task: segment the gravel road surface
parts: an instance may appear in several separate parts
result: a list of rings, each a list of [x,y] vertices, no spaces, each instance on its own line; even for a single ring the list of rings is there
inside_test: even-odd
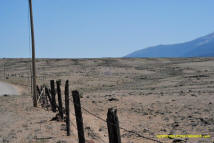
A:
[[[8,95],[18,95],[19,94],[17,90],[13,85],[3,82],[0,81],[0,96],[7,94]]]

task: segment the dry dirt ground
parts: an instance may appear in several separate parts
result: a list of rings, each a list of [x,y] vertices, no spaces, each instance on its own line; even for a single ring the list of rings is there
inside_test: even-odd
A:
[[[117,107],[120,127],[136,132],[144,136],[161,141],[165,143],[179,142],[198,143],[209,142],[214,142],[214,58],[159,59],[120,59],[105,58],[101,59],[37,59],[38,84],[49,84],[50,79],[61,79],[64,87],[65,80],[68,79],[70,83],[70,91],[77,90],[82,94],[81,102],[82,106],[103,119],[106,119],[107,110],[111,107]],[[70,102],[71,114],[71,136],[67,138],[65,128],[65,122],[50,121],[56,114],[41,108],[33,108],[30,93],[30,59],[1,59],[0,62],[1,67],[0,76],[3,81],[14,83],[21,89],[22,95],[18,96],[4,96],[0,97],[0,142],[6,143],[9,142],[26,143],[30,142],[39,143],[77,143],[76,121],[73,115],[73,104]],[[108,142],[108,133],[106,123],[96,118],[83,110],[83,119],[86,139],[92,140],[96,143],[103,143]],[[139,137],[139,136],[121,129],[121,135],[122,143],[149,143],[154,141]],[[159,139],[155,136],[160,134],[169,135],[167,134],[180,135],[198,135],[202,134],[211,136],[210,138],[182,139]],[[4,72],[7,79],[4,81]]]

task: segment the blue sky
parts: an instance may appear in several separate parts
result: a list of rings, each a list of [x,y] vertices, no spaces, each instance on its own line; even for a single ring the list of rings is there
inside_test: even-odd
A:
[[[214,19],[213,10],[214,0],[81,0],[33,0],[34,23],[35,29],[36,51],[36,57],[53,58],[89,58],[112,57],[122,57],[134,51],[151,46],[162,44],[166,44],[182,42],[192,40],[198,37],[214,32]],[[0,57],[31,57],[30,40],[30,30],[28,0],[0,0]]]

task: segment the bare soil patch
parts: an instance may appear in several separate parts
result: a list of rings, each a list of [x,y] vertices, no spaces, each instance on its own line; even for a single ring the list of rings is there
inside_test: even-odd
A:
[[[109,107],[117,107],[120,126],[127,129],[158,140],[155,135],[162,134],[172,134],[176,135],[191,134],[209,134],[211,138],[204,139],[200,138],[196,139],[185,139],[179,142],[213,142],[214,140],[214,79],[214,58],[199,58],[169,59],[163,59],[37,59],[38,84],[49,84],[49,80],[54,79],[62,79],[62,84],[67,78],[70,82],[70,90],[79,90],[82,96],[81,101],[81,105],[101,118],[106,119],[107,111]],[[20,85],[25,91],[24,95],[16,96],[0,97],[0,142],[59,142],[77,142],[76,123],[73,113],[73,104],[70,105],[71,111],[72,136],[66,137],[65,127],[65,123],[61,122],[50,121],[51,118],[55,116],[51,111],[46,111],[41,108],[32,108],[32,100],[30,96],[29,59],[1,59],[0,64],[6,63],[6,67],[7,81]],[[108,142],[107,124],[97,119],[83,110],[83,116],[86,138],[95,142],[95,143]],[[149,143],[153,141],[141,138],[134,134],[121,130],[122,142],[127,143]],[[161,139],[159,140],[168,143],[176,142],[178,140],[170,139]],[[3,78],[3,70],[0,71],[1,78]]]

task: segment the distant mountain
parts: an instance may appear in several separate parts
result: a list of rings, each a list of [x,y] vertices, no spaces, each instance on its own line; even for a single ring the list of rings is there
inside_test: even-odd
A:
[[[214,33],[212,33],[210,34],[196,39],[188,42],[178,44],[164,45],[160,45],[139,50],[127,55],[126,57],[134,58],[135,57],[214,57]]]

